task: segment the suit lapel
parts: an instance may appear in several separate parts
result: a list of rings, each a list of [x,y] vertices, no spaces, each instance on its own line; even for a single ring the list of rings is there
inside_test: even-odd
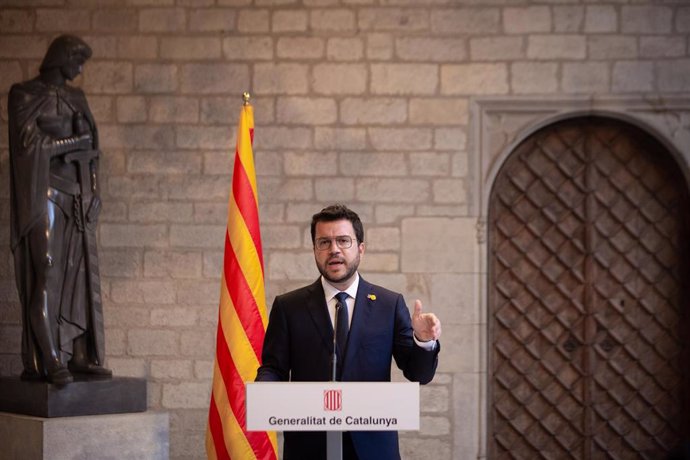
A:
[[[307,308],[318,332],[321,336],[324,345],[328,350],[332,350],[333,344],[333,329],[325,300],[325,294],[319,278],[318,280],[309,287],[310,291],[307,302]]]

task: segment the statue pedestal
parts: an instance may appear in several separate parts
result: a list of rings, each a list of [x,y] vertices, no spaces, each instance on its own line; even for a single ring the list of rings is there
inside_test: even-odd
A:
[[[61,387],[42,381],[25,381],[17,377],[2,377],[0,381],[0,411],[42,417],[65,417],[89,415],[140,412],[147,411],[146,383],[144,379],[117,377],[102,379],[93,378],[85,379],[76,377],[74,382]]]
[[[167,460],[169,456],[169,418],[166,412],[151,412],[48,418],[41,418],[0,412],[0,434],[1,458],[29,460],[40,460],[115,459],[144,459]]]

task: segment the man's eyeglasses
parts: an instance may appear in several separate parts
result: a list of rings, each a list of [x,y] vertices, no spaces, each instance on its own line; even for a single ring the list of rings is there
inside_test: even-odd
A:
[[[345,235],[341,236],[337,236],[334,238],[317,238],[315,241],[315,245],[316,249],[321,251],[328,250],[331,246],[333,240],[339,249],[347,249],[351,247],[353,242],[352,237]]]

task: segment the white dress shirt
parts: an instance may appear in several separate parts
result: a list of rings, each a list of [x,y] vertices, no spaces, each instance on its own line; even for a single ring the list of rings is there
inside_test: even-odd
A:
[[[334,324],[334,320],[337,301],[335,297],[341,291],[333,286],[321,275],[321,281],[324,292],[329,315],[332,325]],[[346,301],[348,312],[348,326],[351,326],[354,310],[356,297],[360,279],[359,273],[356,272],[354,281],[345,291],[349,296]],[[436,340],[424,342],[418,341],[413,332],[413,338],[416,344],[427,351],[431,351],[435,349],[436,345]]]

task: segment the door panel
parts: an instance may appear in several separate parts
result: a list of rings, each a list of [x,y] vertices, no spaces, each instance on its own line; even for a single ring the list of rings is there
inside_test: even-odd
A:
[[[687,187],[672,159],[656,141],[636,128],[613,120],[590,117],[563,121],[539,131],[519,145],[505,163],[495,183],[490,206],[490,332],[491,358],[490,456],[494,458],[657,458],[670,450],[682,439],[684,398],[687,393],[686,364],[682,364],[687,292],[682,283],[688,254]]]

